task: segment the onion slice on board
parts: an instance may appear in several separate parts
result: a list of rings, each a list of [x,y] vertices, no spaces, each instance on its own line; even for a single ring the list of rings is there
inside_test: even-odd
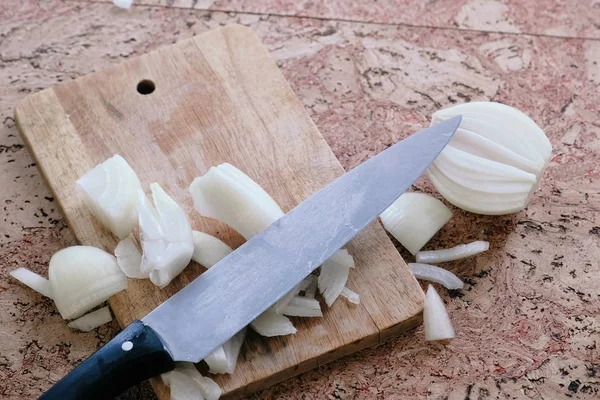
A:
[[[149,200],[143,192],[138,192],[139,200],[138,207],[141,245],[143,250],[141,271],[149,274],[150,280],[156,285],[162,288],[169,284],[171,280],[181,273],[190,262],[194,249],[192,230],[187,216],[181,207],[155,182],[150,185],[155,207],[153,207]]]
[[[464,283],[453,273],[444,269],[433,265],[417,263],[409,263],[408,266],[416,279],[431,281],[442,285],[450,290],[462,289],[464,287]]]
[[[137,194],[141,187],[138,177],[124,158],[119,155],[115,155],[95,167],[80,177],[76,184],[84,196],[84,200],[91,213],[108,229],[121,239],[125,238],[130,233],[137,223]]]
[[[233,251],[229,246],[216,237],[195,230],[192,232],[193,236],[194,251],[192,257],[194,261],[206,268],[210,268]]]
[[[10,275],[17,280],[35,291],[49,298],[53,299],[53,294],[51,285],[49,280],[23,267],[20,267],[10,272]]]
[[[63,319],[72,319],[77,318],[105,301],[111,296],[127,288],[127,278],[118,266],[114,256],[98,248],[90,246],[72,246],[56,252],[51,258],[48,272],[55,303]]]
[[[359,294],[353,291],[347,287],[345,287],[340,294],[343,297],[347,299],[350,303],[355,304],[360,304],[360,298]]]
[[[234,372],[241,349],[241,348],[246,337],[247,328],[244,328],[203,360],[208,364],[210,373],[217,374],[231,374]]]
[[[334,302],[342,292],[346,285],[350,269],[355,267],[354,260],[347,250],[343,249],[335,253],[322,265],[319,277],[318,278],[318,287],[324,298],[327,305],[331,307]]]
[[[149,277],[149,272],[142,272],[141,267],[142,255],[131,237],[127,237],[119,242],[115,249],[114,253],[118,265],[125,275],[130,278],[144,279]]]
[[[276,313],[273,308],[269,308],[250,324],[253,330],[265,337],[282,336],[284,335],[295,334],[297,330],[286,316]]]
[[[443,301],[435,290],[432,285],[429,285],[426,293],[423,312],[423,316],[425,337],[426,341],[433,341],[451,339],[455,337],[455,333],[451,323],[445,306]]]
[[[452,248],[430,251],[421,251],[416,254],[416,259],[417,263],[433,264],[455,260],[472,256],[488,250],[489,248],[489,242],[485,241],[476,241],[468,244],[462,244]]]
[[[389,232],[408,250],[414,255],[449,221],[452,216],[451,211],[439,200],[427,194],[410,192],[402,195],[388,208],[380,215],[381,220],[384,227]]]
[[[75,320],[71,321],[68,325],[71,329],[76,329],[83,332],[88,332],[108,322],[112,321],[112,317],[108,306],[104,307],[89,313]]]
[[[313,298],[304,297],[300,296],[294,296],[291,300],[286,306],[283,310],[283,314],[287,316],[304,317],[323,317],[319,301]]]

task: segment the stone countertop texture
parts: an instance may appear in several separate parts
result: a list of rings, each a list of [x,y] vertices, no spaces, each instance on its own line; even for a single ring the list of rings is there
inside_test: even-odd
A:
[[[539,190],[526,210],[514,215],[498,217],[475,216],[452,207],[455,216],[426,247],[437,248],[479,239],[491,241],[490,251],[475,258],[446,265],[467,282],[461,292],[439,291],[446,301],[458,337],[448,345],[425,343],[421,329],[276,385],[250,398],[262,399],[599,399],[600,389],[600,0],[399,0],[395,1],[305,0],[140,0],[129,10],[121,10],[104,1],[2,0],[0,4],[0,333],[0,399],[30,399],[36,397],[119,330],[115,322],[88,333],[72,333],[53,307],[53,303],[11,280],[7,272],[23,264],[45,276],[50,256],[59,249],[76,243],[14,125],[13,110],[21,97],[219,26],[236,22],[250,27],[259,35],[345,168],[352,167],[427,124],[432,113],[439,108],[474,100],[495,100],[514,106],[529,114],[549,135],[554,151]],[[122,400],[154,398],[146,383],[121,396]],[[427,179],[420,179],[414,188],[435,194]]]

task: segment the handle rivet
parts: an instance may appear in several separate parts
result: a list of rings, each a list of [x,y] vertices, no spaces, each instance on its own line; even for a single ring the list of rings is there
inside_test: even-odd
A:
[[[130,351],[133,347],[133,343],[130,341],[127,341],[123,342],[121,347],[123,351]]]

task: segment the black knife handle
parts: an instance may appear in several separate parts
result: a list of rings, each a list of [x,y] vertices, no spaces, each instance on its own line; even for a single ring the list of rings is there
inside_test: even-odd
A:
[[[175,363],[156,332],[151,328],[136,320],[110,341],[58,382],[38,399],[49,400],[100,400],[111,399],[128,388],[147,379],[175,369]]]

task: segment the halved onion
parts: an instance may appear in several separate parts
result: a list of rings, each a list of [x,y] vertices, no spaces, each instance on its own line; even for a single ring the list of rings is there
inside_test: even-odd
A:
[[[439,200],[429,195],[422,193],[412,193],[405,193],[401,196],[387,209],[380,216],[383,226],[389,232],[408,250],[414,255],[417,252],[449,221],[452,216],[451,211]]]
[[[23,267],[20,267],[10,272],[11,276],[25,285],[43,295],[52,299],[53,295],[52,288],[49,280]]]
[[[118,266],[115,257],[100,249],[90,246],[72,246],[59,251],[52,256],[49,265],[49,279],[57,308],[64,319],[71,319],[76,318],[104,302],[111,296],[127,288],[127,278]]]
[[[67,325],[71,328],[86,332],[90,331],[108,322],[112,321],[112,317],[108,305],[95,311],[89,313],[71,322]]]
[[[430,251],[421,251],[416,254],[416,259],[417,263],[433,264],[455,260],[472,256],[488,250],[489,248],[489,242],[485,241],[476,241],[471,243],[458,245],[452,248]]]
[[[432,118],[432,125],[460,114],[464,118],[450,143],[426,172],[440,193],[450,202],[459,207],[472,212],[491,215],[506,214],[519,211],[527,205],[532,193],[536,190],[543,171],[551,156],[552,147],[547,137],[538,125],[519,110],[500,103],[488,102],[474,102],[456,106],[436,112]]]
[[[409,263],[408,266],[416,279],[431,281],[442,285],[448,289],[452,290],[461,289],[464,287],[464,283],[453,273],[444,269],[433,265],[417,263]]]
[[[193,237],[194,251],[192,257],[194,261],[206,268],[210,268],[233,251],[230,247],[219,239],[215,237],[199,231],[193,231]]]
[[[121,239],[125,238],[130,233],[137,223],[137,214],[136,210],[137,200],[137,194],[141,187],[138,177],[124,158],[118,155],[114,155],[85,174],[75,183],[84,195],[84,200],[90,211],[103,225]]]
[[[130,236],[119,242],[114,252],[118,265],[128,278],[144,279],[149,277],[149,271],[143,272],[141,269],[142,256],[136,245]]]
[[[447,340],[455,337],[455,333],[451,323],[445,306],[443,301],[435,290],[432,285],[429,285],[426,294],[424,304],[423,314],[425,338],[428,341]]]
[[[183,210],[156,182],[150,185],[156,210],[152,205],[144,193],[140,191],[138,208],[141,244],[143,251],[141,269],[142,273],[149,273],[150,280],[156,285],[162,288],[183,271],[190,262],[194,249],[192,230],[187,216]]]

